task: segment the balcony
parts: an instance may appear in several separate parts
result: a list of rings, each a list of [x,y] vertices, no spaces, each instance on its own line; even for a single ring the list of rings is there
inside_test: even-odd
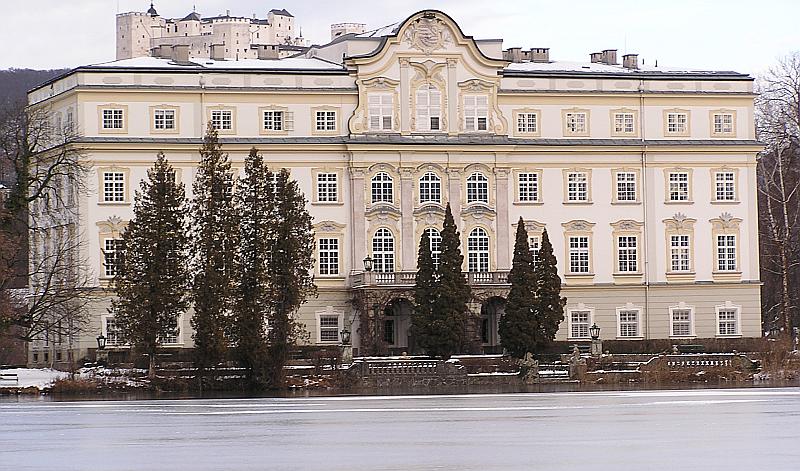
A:
[[[350,287],[354,288],[377,287],[412,287],[415,283],[416,272],[412,271],[392,272],[381,273],[381,272],[370,271],[357,273],[350,275],[349,280]],[[493,272],[465,272],[464,274],[469,285],[474,286],[480,286],[484,285],[495,286],[507,285],[507,281],[508,271],[495,271]]]

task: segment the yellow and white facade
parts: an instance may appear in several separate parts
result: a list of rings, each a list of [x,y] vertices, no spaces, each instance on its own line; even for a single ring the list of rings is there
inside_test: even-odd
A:
[[[604,339],[626,340],[759,337],[760,307],[756,201],[756,156],[761,148],[754,139],[753,78],[740,73],[640,68],[630,56],[619,66],[611,50],[585,64],[550,61],[545,49],[520,60],[518,50],[503,51],[501,40],[473,40],[445,13],[428,10],[376,31],[342,36],[299,57],[276,60],[192,60],[188,65],[150,56],[79,68],[30,92],[30,104],[45,107],[78,130],[91,170],[87,193],[76,199],[77,214],[96,286],[104,289],[113,274],[103,259],[113,255],[114,241],[132,215],[133,193],[160,150],[165,152],[190,194],[206,122],[214,122],[235,169],[240,170],[250,147],[257,147],[272,168],[287,167],[306,194],[316,233],[318,298],[310,299],[298,312],[315,345],[339,344],[342,327],[353,328],[355,346],[380,338],[388,351],[414,348],[407,331],[419,236],[429,230],[435,245],[447,202],[451,205],[461,236],[465,270],[475,293],[476,343],[489,350],[498,345],[497,322],[508,287],[504,279],[511,265],[515,225],[522,216],[535,247],[545,227],[553,245],[568,302],[558,340],[586,340],[590,324],[597,323]],[[97,306],[91,332],[76,348],[89,349],[100,331],[113,341],[113,319],[106,311],[107,302]],[[191,331],[187,314],[172,345],[191,347]],[[376,328],[360,326],[376,306]],[[373,270],[365,273],[363,259],[373,258]]]

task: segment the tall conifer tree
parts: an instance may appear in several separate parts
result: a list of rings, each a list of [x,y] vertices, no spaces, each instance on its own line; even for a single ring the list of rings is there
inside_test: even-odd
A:
[[[163,153],[159,153],[153,168],[148,171],[148,178],[142,181],[135,194],[134,215],[122,236],[124,250],[117,256],[117,271],[115,283],[118,298],[112,302],[110,311],[125,340],[150,356],[149,376],[153,377],[157,350],[164,337],[178,335],[178,319],[188,308],[189,273],[186,262],[187,252],[187,240],[185,214],[186,208],[184,184],[176,184],[174,171],[167,161]]]
[[[561,296],[561,280],[557,271],[557,262],[546,229],[542,233],[541,246],[539,252],[539,260],[534,271],[534,277],[536,281],[536,305],[534,311],[534,315],[537,327],[536,350],[545,349],[554,339],[560,324],[564,318],[564,307],[566,303],[566,298]]]
[[[423,231],[419,245],[416,278],[414,290],[414,311],[412,317],[412,334],[415,340],[415,344],[427,350],[437,341],[436,336],[432,333],[434,304],[436,299],[436,271],[430,247],[430,239],[427,231]]]
[[[505,312],[499,321],[499,332],[502,347],[510,354],[517,358],[523,358],[527,352],[535,353],[537,334],[537,325],[533,310],[537,305],[536,292],[537,285],[534,268],[534,260],[528,242],[528,234],[523,219],[520,217],[517,227],[512,267],[507,279],[511,286],[505,308]]]

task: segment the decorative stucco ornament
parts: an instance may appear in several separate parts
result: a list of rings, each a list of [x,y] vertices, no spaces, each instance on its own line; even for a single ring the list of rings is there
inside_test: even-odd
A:
[[[442,21],[435,18],[419,18],[410,25],[406,30],[404,34],[404,40],[410,43],[411,47],[418,49],[427,55],[431,54],[433,51],[444,48],[448,44],[452,44],[452,37],[450,31]]]

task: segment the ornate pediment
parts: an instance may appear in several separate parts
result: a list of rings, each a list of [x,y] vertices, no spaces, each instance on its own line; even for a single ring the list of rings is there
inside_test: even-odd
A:
[[[96,224],[102,233],[122,233],[128,225],[128,221],[123,221],[120,217],[116,216],[112,216],[107,219],[103,221],[98,221]]]
[[[346,226],[329,220],[325,220],[315,224],[312,226],[315,233],[342,233]]]
[[[530,234],[539,234],[543,232],[545,228],[546,224],[533,220],[525,220],[523,221],[526,231]],[[512,228],[516,229],[518,223],[514,223]]]
[[[428,203],[419,207],[414,210],[414,215],[417,223],[422,223],[426,225],[435,225],[439,224],[443,221],[445,214],[445,210],[442,205],[434,203]]]
[[[378,204],[373,204],[366,210],[365,215],[369,220],[399,220],[401,216],[401,211],[393,205],[386,203],[376,203]]]
[[[421,50],[424,54],[429,55],[435,51],[442,49],[450,45],[454,44],[453,34],[449,27],[445,22],[438,18],[426,15],[413,21],[408,25],[403,34],[403,41],[408,44],[411,48]]]
[[[562,224],[565,230],[569,232],[590,232],[595,224],[584,220],[573,220]]]
[[[715,230],[725,230],[738,229],[742,219],[733,217],[729,212],[723,212],[719,217],[710,220]]]
[[[663,221],[667,226],[667,228],[672,230],[679,231],[691,230],[696,220],[688,217],[682,213],[676,213],[672,218],[663,220]]]
[[[465,219],[470,218],[476,221],[486,221],[493,220],[495,216],[495,210],[483,203],[474,203],[461,210],[462,217]]]
[[[610,224],[614,229],[618,231],[639,231],[643,227],[643,223],[632,220],[621,220]]]

